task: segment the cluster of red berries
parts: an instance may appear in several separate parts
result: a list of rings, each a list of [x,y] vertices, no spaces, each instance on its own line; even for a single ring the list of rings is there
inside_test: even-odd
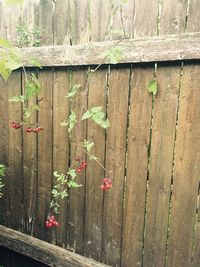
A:
[[[78,167],[76,171],[79,173],[84,169],[86,169],[84,168],[88,165],[87,164],[85,160],[80,161],[80,158],[77,158],[76,161],[78,161],[79,165],[78,163]]]
[[[103,190],[107,190],[111,188],[112,186],[112,180],[108,178],[105,177],[103,180],[103,184],[101,186],[102,191]]]
[[[18,122],[12,121],[11,123],[11,127],[15,129],[20,129],[22,125],[23,124],[21,124]]]
[[[31,132],[35,133],[39,133],[38,132],[43,130],[43,127],[27,127],[26,130],[27,133],[33,133]]]
[[[53,215],[49,216],[48,215],[46,222],[45,221],[45,226],[48,228],[55,227],[59,227],[60,226],[58,222],[56,220],[55,216]]]

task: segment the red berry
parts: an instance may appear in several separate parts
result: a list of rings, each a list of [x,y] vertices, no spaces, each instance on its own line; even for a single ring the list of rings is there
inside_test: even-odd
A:
[[[33,129],[31,127],[27,127],[26,130],[27,133],[29,133],[33,132]]]
[[[58,227],[59,227],[59,223],[56,221],[54,221],[53,224],[53,226]]]
[[[50,222],[48,221],[46,221],[45,224],[46,227],[49,228],[52,226]]]
[[[49,218],[50,223],[51,222],[54,222],[55,220],[55,216],[53,215],[52,214]]]
[[[80,166],[77,170],[78,173],[82,172],[81,171]]]
[[[13,122],[15,121],[11,122],[11,126],[12,128],[17,129],[21,128],[21,124],[17,122]]]
[[[105,190],[106,189],[104,185],[102,183],[101,188],[103,190]]]

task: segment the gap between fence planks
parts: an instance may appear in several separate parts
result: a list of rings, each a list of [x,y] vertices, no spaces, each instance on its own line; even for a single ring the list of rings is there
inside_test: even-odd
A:
[[[27,256],[53,267],[108,267],[108,265],[102,264],[97,262],[92,259],[87,258],[66,250],[45,242],[24,234],[0,225],[0,245],[8,248],[23,255]]]
[[[168,35],[156,37],[152,37],[132,40],[128,39],[122,40],[117,42],[115,41],[97,42],[89,43],[82,45],[71,46],[67,45],[55,46],[23,48],[22,50],[22,57],[24,64],[28,67],[34,66],[28,61],[32,58],[39,58],[41,66],[65,66],[96,65],[101,64],[104,57],[103,53],[115,46],[121,47],[122,57],[119,63],[128,63],[151,62],[183,60],[200,59],[200,32],[196,33],[191,33],[176,35]],[[103,61],[104,64],[109,64],[110,62],[108,58]]]

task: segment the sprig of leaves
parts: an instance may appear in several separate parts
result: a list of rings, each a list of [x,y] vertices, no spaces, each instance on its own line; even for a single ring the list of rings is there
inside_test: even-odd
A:
[[[109,59],[110,63],[112,64],[116,64],[120,62],[122,58],[122,48],[120,47],[114,47],[106,51],[102,54],[103,57]]]
[[[50,204],[50,208],[52,208],[55,213],[59,213],[60,204],[59,203],[60,201],[68,196],[68,189],[71,188],[77,188],[82,186],[75,181],[76,176],[76,172],[75,169],[69,168],[69,169],[66,175],[62,173],[58,173],[57,171],[54,172],[54,176],[56,179],[56,183],[53,188],[52,191],[52,200]]]
[[[89,119],[89,118],[91,119],[98,125],[105,129],[107,129],[110,125],[110,123],[108,119],[106,118],[105,120],[106,115],[105,114],[102,110],[102,106],[97,106],[99,107],[94,107],[89,110],[86,111],[82,116],[81,120]]]
[[[154,79],[149,82],[148,91],[154,95],[154,97],[157,93],[158,88],[156,79]]]
[[[79,84],[74,84],[70,86],[69,91],[69,92],[66,97],[68,98],[72,98],[73,97],[77,94],[81,87],[81,85]]]
[[[3,184],[2,177],[4,177],[5,176],[6,168],[3,164],[0,164],[0,197],[1,199],[3,195],[2,190],[3,186],[4,188],[4,182]]]
[[[77,123],[77,117],[75,112],[71,111],[70,115],[69,116],[68,120],[61,122],[61,126],[68,126],[68,130],[69,134],[70,134],[72,130]]]

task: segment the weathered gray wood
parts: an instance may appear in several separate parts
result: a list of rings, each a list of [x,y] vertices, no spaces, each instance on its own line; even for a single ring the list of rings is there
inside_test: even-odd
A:
[[[190,33],[187,34],[163,36],[139,39],[135,40],[122,40],[117,46],[121,47],[122,51],[122,57],[120,63],[148,62],[161,61],[187,60],[192,59],[200,59],[200,33]],[[29,62],[30,58],[39,58],[42,66],[62,66],[92,65],[101,64],[103,57],[102,53],[110,49],[114,46],[116,46],[116,41],[110,41],[108,42],[97,42],[88,44],[73,46],[57,46],[55,47],[51,46],[47,47],[27,48],[22,49],[22,55],[24,62],[27,66],[33,66]],[[108,64],[110,63],[109,59],[105,59],[104,64]]]
[[[57,267],[104,267],[108,266],[97,262],[91,259],[86,258],[77,254],[73,253],[48,243],[29,236],[13,230],[3,226],[0,226],[0,245],[1,245],[26,256],[30,257],[35,260],[48,264],[48,266]]]

